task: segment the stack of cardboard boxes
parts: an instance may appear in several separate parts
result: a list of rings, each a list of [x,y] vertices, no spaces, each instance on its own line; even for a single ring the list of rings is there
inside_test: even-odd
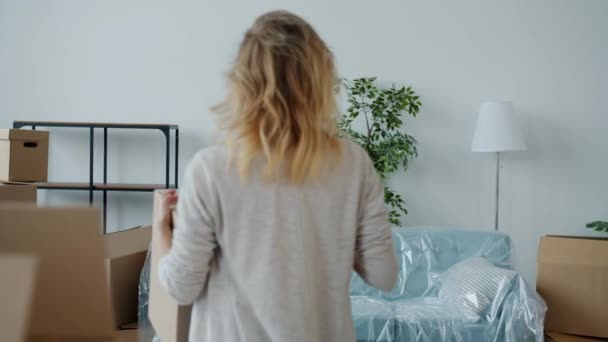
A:
[[[48,150],[49,132],[11,129],[0,129],[0,202],[17,202],[36,203],[37,197],[37,190],[35,186],[26,182],[46,182],[48,173]]]
[[[537,290],[546,301],[548,308],[545,323],[548,341],[564,342],[593,341],[607,341],[608,337],[608,239],[603,238],[554,236],[541,237],[538,261]]]
[[[2,246],[6,244],[4,235],[0,233],[0,297],[0,340],[8,342],[20,342],[26,340],[26,332],[29,328],[29,320],[33,295],[36,290],[36,279],[38,267],[38,259],[31,253],[20,253],[10,249],[5,250]],[[14,138],[20,134],[7,129],[0,129],[0,205],[7,203],[35,206],[37,201],[37,186],[17,183],[5,183],[16,179],[31,178],[30,161],[32,144]],[[4,231],[5,227],[4,216],[0,213],[0,232]],[[42,132],[46,136],[48,144],[48,133]],[[39,146],[36,142],[35,149]],[[44,148],[38,148],[38,152]]]
[[[91,208],[38,208],[36,182],[47,182],[49,132],[0,128],[0,272],[4,275],[0,290],[0,341],[7,342],[30,340],[43,341],[83,340],[132,342],[138,340],[139,333],[137,329],[140,274],[146,258],[151,238],[151,226],[144,226],[106,235],[101,234],[101,218],[98,210]],[[163,332],[172,329],[170,316],[174,306],[160,307],[157,300],[155,317],[168,317],[168,324],[159,323]],[[187,325],[183,331],[175,337],[181,341],[187,338]],[[168,300],[168,296],[158,296],[160,301]],[[181,310],[180,321],[184,322],[184,316]],[[170,337],[162,341],[171,342]]]
[[[138,290],[139,278],[151,238],[151,227],[145,226],[106,235],[101,235],[101,218],[99,210],[92,208],[41,208],[11,201],[7,204],[0,204],[0,270],[9,283],[3,282],[3,295],[8,295],[15,305],[3,305],[0,309],[1,324],[13,327],[12,331],[0,329],[0,341],[13,341],[22,341],[21,337],[33,340],[48,340],[88,339],[107,341],[135,342],[138,338],[136,327],[138,302]],[[0,185],[0,193],[9,188]],[[29,186],[17,186],[28,192]]]
[[[138,340],[137,322],[139,276],[145,259],[151,238],[151,228],[146,226],[106,235],[101,234],[101,216],[99,210],[92,208],[37,208],[36,185],[23,182],[47,182],[48,132],[37,131],[0,129],[0,213],[0,302],[0,342],[35,341],[56,341],[73,340],[134,342]]]

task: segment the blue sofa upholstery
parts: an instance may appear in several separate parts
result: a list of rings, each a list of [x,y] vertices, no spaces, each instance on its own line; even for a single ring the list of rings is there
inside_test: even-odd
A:
[[[383,292],[369,286],[355,273],[351,280],[351,301],[357,341],[373,342],[386,341],[428,342],[443,341],[482,342],[508,342],[543,341],[543,323],[546,306],[536,292],[528,288],[520,275],[516,276],[514,281],[497,295],[491,309],[478,320],[469,319],[461,307],[452,301],[438,298],[438,294],[441,284],[441,274],[457,263],[471,257],[480,256],[500,267],[510,268],[512,245],[509,236],[500,233],[438,228],[415,227],[411,228],[394,228],[393,238],[400,269],[397,285],[389,292]]]

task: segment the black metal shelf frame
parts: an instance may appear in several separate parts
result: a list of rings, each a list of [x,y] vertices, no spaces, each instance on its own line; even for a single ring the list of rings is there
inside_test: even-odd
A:
[[[67,182],[65,186],[44,186],[43,184],[39,187],[45,189],[80,190],[89,190],[89,204],[92,206],[94,201],[93,196],[94,191],[103,191],[103,233],[106,234],[107,210],[107,191],[123,191],[127,192],[138,191],[153,191],[158,188],[166,188],[178,188],[179,139],[179,126],[171,124],[149,124],[103,123],[69,122],[35,121],[13,121],[13,128],[17,129],[25,127],[31,127],[34,131],[37,127],[76,128],[89,128],[89,178],[88,187],[76,186],[69,186]],[[131,129],[160,130],[165,137],[166,145],[165,170],[165,182],[164,187],[147,186],[137,186],[137,184],[118,186],[110,188],[97,186],[94,182],[94,134],[96,128],[103,129],[103,185],[107,185],[107,157],[108,129]],[[174,163],[174,184],[170,184],[170,143],[172,129],[174,132],[175,150]]]

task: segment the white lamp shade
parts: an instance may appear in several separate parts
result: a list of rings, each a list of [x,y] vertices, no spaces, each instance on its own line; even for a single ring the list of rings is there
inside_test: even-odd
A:
[[[511,102],[503,101],[498,101],[494,102],[485,102],[481,104],[472,145],[472,152],[496,152],[526,150],[526,146],[522,131],[516,120]]]

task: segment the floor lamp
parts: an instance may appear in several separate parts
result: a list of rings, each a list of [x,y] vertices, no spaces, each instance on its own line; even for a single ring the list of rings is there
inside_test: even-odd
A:
[[[496,180],[495,217],[494,228],[498,231],[499,207],[500,167],[500,160],[501,152],[514,151],[522,151],[526,150],[526,146],[522,132],[515,119],[513,108],[511,102],[503,101],[482,102],[481,104],[472,145],[472,152],[492,152],[496,153]]]

